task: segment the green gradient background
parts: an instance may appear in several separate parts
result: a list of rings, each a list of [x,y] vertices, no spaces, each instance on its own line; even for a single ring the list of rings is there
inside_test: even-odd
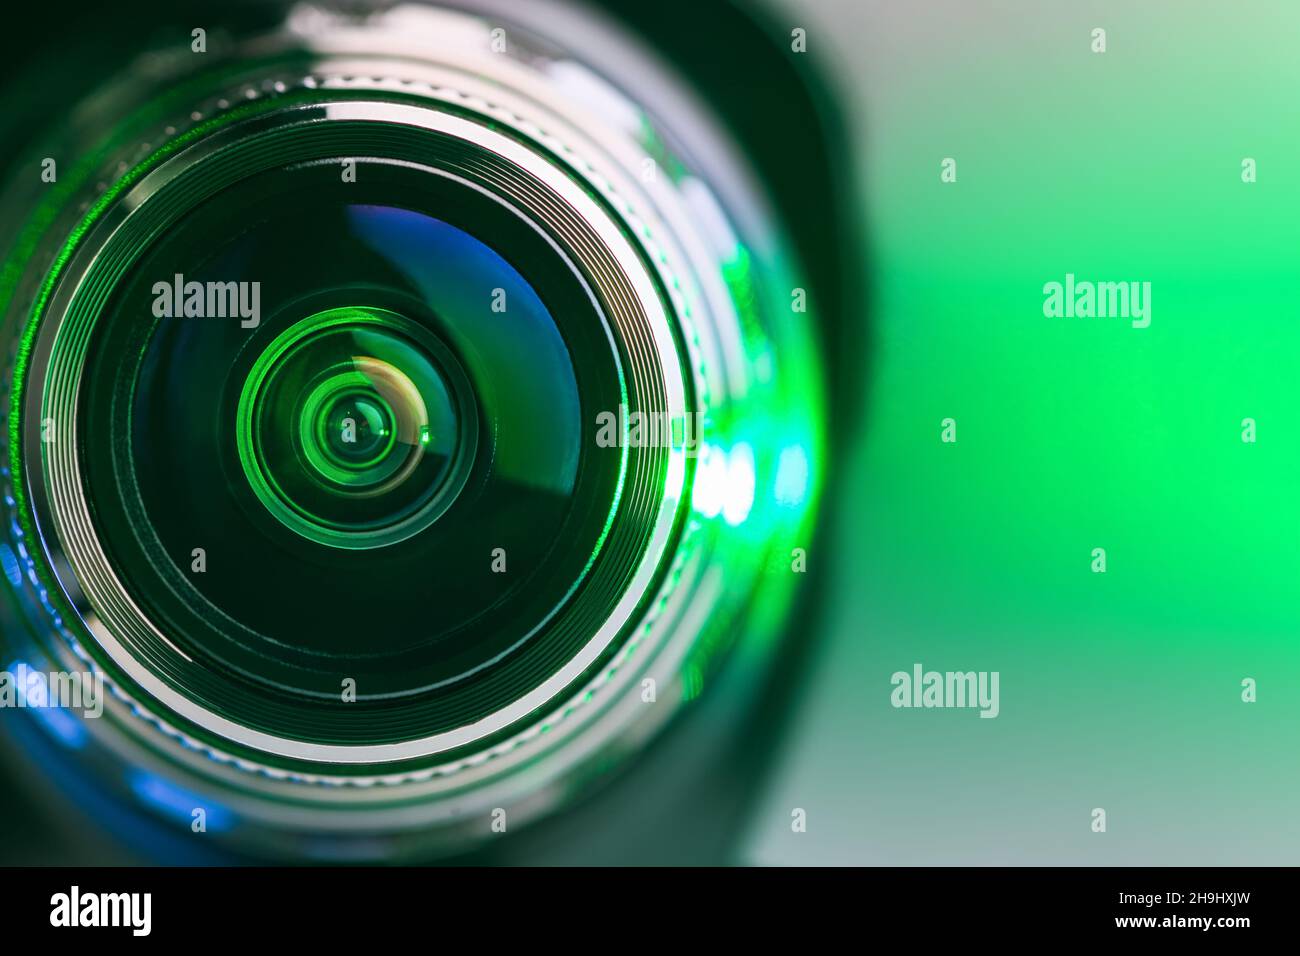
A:
[[[785,16],[808,29],[810,51],[829,54],[845,78],[860,142],[872,258],[860,273],[873,344],[860,361],[868,396],[861,435],[835,435],[845,502],[836,543],[809,557],[831,563],[832,612],[793,725],[753,823],[747,859],[758,863],[1025,864],[1300,863],[1300,599],[1300,18],[1298,3],[962,3],[791,3]],[[917,662],[929,669],[1001,671],[1001,717],[980,720],[974,710],[893,710],[889,675]],[[1152,282],[1152,326],[1135,330],[1126,319],[1046,319],[1041,286],[1070,272],[1081,279]],[[957,419],[958,443],[940,444],[940,421]],[[791,833],[790,808],[807,809],[808,832]],[[1107,809],[1108,833],[1091,833],[1091,808]],[[943,157],[958,160],[957,183],[939,182]],[[1258,703],[1240,702],[1242,678],[1258,680]],[[1108,53],[1090,52],[1092,28],[1107,29]],[[1090,572],[1092,548],[1107,549],[1108,573]],[[1242,184],[1240,161],[1257,159],[1258,183]],[[1258,443],[1241,442],[1242,418],[1258,420]]]

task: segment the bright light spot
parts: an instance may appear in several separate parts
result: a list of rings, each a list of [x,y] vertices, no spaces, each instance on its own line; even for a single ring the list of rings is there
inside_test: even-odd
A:
[[[233,824],[231,812],[225,807],[199,795],[178,787],[160,777],[145,771],[133,771],[130,778],[131,788],[138,798],[150,804],[157,810],[186,824],[191,824],[194,819],[193,810],[201,807],[205,814],[205,824],[208,831],[227,831]]]
[[[700,446],[693,492],[693,507],[703,518],[716,518],[722,510],[728,475],[727,458],[724,452],[712,445],[705,443]]]
[[[74,714],[66,710],[49,706],[49,687],[44,673],[37,671],[24,661],[14,660],[6,669],[8,676],[5,680],[11,680],[23,707],[56,738],[70,747],[79,748],[85,743],[87,735],[86,729]],[[30,689],[37,692],[33,698],[27,697]]]
[[[806,452],[802,446],[794,445],[783,449],[779,457],[775,482],[775,496],[778,503],[788,506],[796,506],[803,503],[807,494],[809,478],[809,464]]]
[[[704,518],[722,517],[727,523],[734,526],[743,522],[749,515],[755,500],[755,463],[752,449],[748,444],[739,443],[728,453],[715,446],[701,444],[693,494],[693,507]]]
[[[16,587],[22,584],[22,571],[17,558],[11,548],[7,545],[0,545],[0,565],[11,584]]]
[[[740,525],[748,516],[753,507],[755,496],[755,462],[752,449],[747,443],[740,443],[733,447],[730,454],[727,471],[727,492],[723,502],[722,515],[727,523],[733,526]]]
[[[636,104],[602,77],[582,65],[566,60],[557,60],[546,65],[551,78],[567,99],[582,105],[600,116],[611,124],[615,124],[627,132],[637,133],[642,127],[642,114]]]
[[[685,491],[686,455],[675,453],[669,456],[667,471],[665,479],[665,495],[674,502],[680,501]]]

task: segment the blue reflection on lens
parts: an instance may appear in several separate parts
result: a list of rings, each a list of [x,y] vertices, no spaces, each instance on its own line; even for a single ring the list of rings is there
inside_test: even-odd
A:
[[[193,811],[200,808],[204,811],[206,830],[214,832],[229,830],[234,821],[231,812],[223,806],[175,785],[154,774],[144,771],[134,771],[130,774],[129,783],[136,796],[164,814],[188,825],[193,824]]]
[[[496,466],[502,478],[563,494],[572,490],[578,467],[581,425],[579,397],[570,355],[556,323],[532,286],[507,260],[477,238],[451,224],[414,211],[387,206],[359,205],[347,207],[348,222],[356,237],[402,272],[419,292],[462,357],[497,438]]]

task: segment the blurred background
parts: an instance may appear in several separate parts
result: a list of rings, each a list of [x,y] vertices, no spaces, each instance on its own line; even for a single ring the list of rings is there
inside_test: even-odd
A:
[[[839,436],[844,476],[838,550],[828,560],[829,619],[746,847],[746,859],[760,863],[995,864],[1288,864],[1300,853],[1296,746],[1300,717],[1300,500],[1300,400],[1300,267],[1296,226],[1300,203],[1299,6],[1284,2],[853,2],[792,5],[847,91],[871,249],[859,286],[873,323],[864,418],[857,434]],[[974,711],[893,709],[889,676],[920,661],[927,669],[1000,671],[1001,716],[979,720]],[[1081,279],[1152,282],[1151,327],[1116,319],[1046,319],[1042,286],[1072,273]],[[807,833],[790,833],[790,807],[807,808]],[[940,443],[941,420],[957,420],[957,443]],[[1258,702],[1242,703],[1242,679],[1258,681]],[[1107,810],[1107,833],[1091,832],[1093,808]],[[1092,549],[1106,548],[1107,572],[1092,573]],[[1257,443],[1242,442],[1242,419],[1257,421]],[[943,159],[956,159],[957,181],[940,182]],[[1256,159],[1257,182],[1242,182],[1242,159]],[[1106,53],[1092,53],[1094,29],[1106,30]]]

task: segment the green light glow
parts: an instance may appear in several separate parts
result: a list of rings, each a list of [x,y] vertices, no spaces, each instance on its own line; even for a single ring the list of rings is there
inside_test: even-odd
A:
[[[736,649],[738,671],[759,673],[786,623],[786,614],[803,579],[791,558],[796,549],[809,548],[820,489],[825,406],[820,362],[812,336],[813,322],[808,314],[790,312],[790,290],[801,284],[787,270],[790,261],[765,264],[760,274],[749,251],[739,244],[722,270],[737,311],[738,343],[749,374],[743,397],[730,403],[725,418],[709,419],[698,451],[691,506],[698,521],[722,523],[726,528],[713,558],[729,593],[754,596],[747,606],[747,627]],[[712,678],[711,663],[733,645],[734,634],[723,626],[707,629],[682,669],[686,700],[695,698]],[[718,621],[727,621],[726,611],[719,609]]]

